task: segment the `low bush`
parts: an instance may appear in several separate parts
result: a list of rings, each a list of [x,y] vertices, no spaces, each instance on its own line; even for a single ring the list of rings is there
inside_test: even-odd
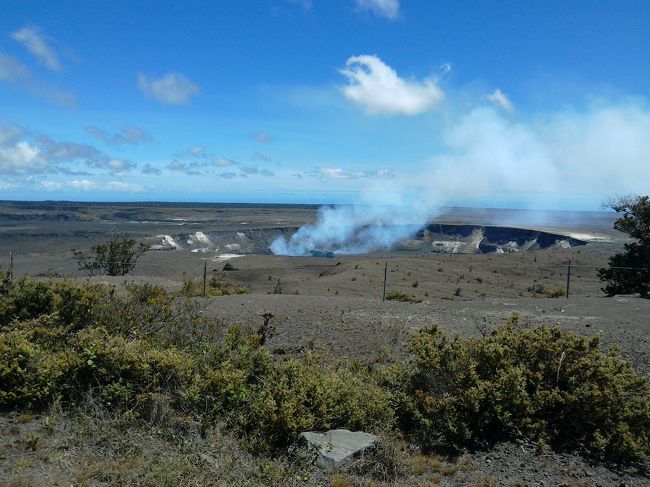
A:
[[[390,428],[394,424],[390,392],[380,387],[372,375],[354,371],[349,368],[330,369],[320,364],[294,360],[288,360],[273,367],[264,383],[257,384],[248,406],[243,412],[243,429],[251,434],[257,446],[282,447],[293,442],[300,431],[345,428],[354,430],[373,431]]]
[[[54,308],[52,287],[49,283],[24,277],[16,280],[10,280],[6,277],[0,281],[0,325],[5,325],[14,320],[28,320],[52,312]]]
[[[485,338],[465,340],[447,337],[436,327],[423,330],[412,339],[411,348],[414,356],[405,387],[401,392],[400,417],[404,428],[412,433],[424,448],[457,447],[522,436],[537,442],[563,448],[578,449],[600,458],[621,459],[647,459],[650,455],[650,379],[638,373],[614,351],[604,353],[600,348],[598,338],[587,338],[553,328],[518,329],[516,316],[510,322],[497,328]]]
[[[90,328],[76,333],[68,333],[58,346],[51,347],[49,342],[43,342],[39,334],[22,329],[2,333],[0,337],[0,409],[24,408],[39,409],[45,407],[56,399],[69,404],[77,403],[88,391],[93,391],[103,405],[113,408],[132,408],[137,406],[137,396],[147,393],[165,393],[171,401],[180,404],[181,398],[179,392],[190,383],[193,367],[193,357],[171,349],[161,349],[141,340],[130,340],[110,334],[102,329]]]
[[[417,296],[399,291],[391,291],[386,293],[385,298],[387,300],[393,300],[403,302],[417,303],[421,303],[422,299],[417,297]]]
[[[555,298],[564,297],[566,294],[566,288],[562,286],[560,286],[546,291],[545,294],[548,298]]]

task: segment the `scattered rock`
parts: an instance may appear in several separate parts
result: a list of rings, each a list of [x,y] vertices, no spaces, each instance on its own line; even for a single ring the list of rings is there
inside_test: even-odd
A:
[[[307,445],[308,449],[316,449],[319,453],[315,464],[324,470],[333,471],[341,468],[356,456],[373,447],[379,442],[379,438],[375,435],[363,432],[354,432],[343,429],[338,429],[325,432],[304,432],[299,435],[299,441]]]

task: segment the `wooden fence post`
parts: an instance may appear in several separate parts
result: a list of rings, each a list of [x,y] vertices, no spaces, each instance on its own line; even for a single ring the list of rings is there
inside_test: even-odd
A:
[[[387,260],[385,264],[384,275],[383,287],[382,302],[386,301],[385,300],[386,289],[387,273]]]
[[[206,294],[206,289],[207,269],[207,260],[208,259],[204,260],[203,280],[203,295],[205,298]]]

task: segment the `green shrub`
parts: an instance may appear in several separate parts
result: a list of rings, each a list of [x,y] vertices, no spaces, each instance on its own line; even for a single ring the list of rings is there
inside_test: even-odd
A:
[[[253,442],[257,450],[283,448],[294,441],[299,432],[312,429],[326,429],[338,427],[376,431],[381,428],[389,428],[393,423],[394,414],[391,401],[392,393],[380,386],[369,371],[346,368],[331,369],[309,359],[303,361],[295,360],[274,363],[270,352],[261,346],[259,336],[242,337],[238,329],[232,329],[223,346],[213,351],[213,356],[206,364],[205,375],[201,383],[201,391],[207,402],[213,405],[213,416],[225,416]]]
[[[608,283],[602,290],[609,296],[620,294],[639,293],[641,297],[650,298],[650,240],[650,196],[632,196],[617,198],[605,205],[622,214],[614,223],[614,228],[629,235],[633,241],[624,244],[624,252],[615,254],[609,258],[609,267],[600,269],[598,273],[599,279]]]
[[[340,427],[376,431],[398,427],[426,449],[475,446],[502,439],[524,438],[562,448],[579,449],[601,459],[642,460],[650,457],[650,378],[638,373],[614,351],[602,352],[597,338],[587,338],[553,328],[518,329],[516,317],[481,338],[463,340],[446,336],[435,326],[415,334],[410,345],[412,357],[407,363],[369,367],[346,363],[330,366],[309,355],[303,360],[278,361],[263,345],[272,333],[271,313],[263,314],[264,323],[255,334],[244,336],[239,328],[231,328],[223,341],[215,342],[201,321],[192,300],[170,295],[157,286],[128,284],[119,295],[113,288],[26,280],[0,281],[3,321],[0,325],[0,410],[41,409],[60,399],[62,405],[83,405],[86,398],[131,419],[163,420],[169,411],[180,416],[195,415],[207,425],[225,420],[259,451],[278,451],[294,441],[299,431]]]
[[[66,281],[53,284],[53,290],[54,298],[53,303],[56,314],[56,323],[60,325],[70,326],[74,329],[80,329],[87,326],[91,326],[96,323],[98,309],[100,304],[112,299],[113,289],[101,284],[86,283],[82,286],[77,286],[69,282]]]
[[[321,365],[293,360],[288,360],[274,367],[266,381],[255,386],[243,426],[243,430],[255,435],[257,444],[283,447],[294,440],[299,432],[309,430],[326,430],[334,428],[346,428],[354,430],[375,431],[390,428],[394,422],[394,414],[389,391],[380,387],[372,376],[353,371],[349,368],[329,369]]]
[[[126,234],[116,234],[111,236],[110,240],[106,242],[92,246],[89,253],[72,249],[71,250],[79,266],[79,268],[87,272],[90,276],[106,274],[110,276],[124,276],[134,269],[138,260],[144,253],[150,249],[150,244],[146,243],[138,243]]]
[[[5,325],[12,320],[28,320],[54,311],[54,297],[51,286],[47,281],[38,281],[24,276],[23,278],[11,281],[3,281],[0,287],[0,325]]]
[[[413,434],[424,448],[472,445],[520,435],[541,442],[563,447],[580,449],[600,458],[621,459],[642,459],[650,457],[650,379],[638,373],[614,351],[605,354],[600,348],[598,338],[586,338],[554,328],[542,327],[519,331],[514,320],[497,328],[488,337],[463,341],[445,336],[436,326],[416,334],[411,344],[413,358],[408,385],[401,392],[400,418],[403,426]]]
[[[176,401],[181,401],[180,391],[191,382],[195,362],[192,357],[172,349],[161,349],[141,340],[127,340],[121,337],[111,335],[104,330],[90,328],[68,336],[68,340],[59,348],[50,348],[39,342],[39,336],[22,329],[3,333],[0,337],[0,409],[25,407],[38,409],[46,406],[56,397],[68,403],[79,401],[83,395],[91,389],[96,390],[96,395],[104,405],[112,407],[134,407],[138,394],[147,393],[164,393]]]
[[[386,293],[385,298],[387,300],[393,300],[403,302],[417,303],[421,303],[422,299],[414,295],[405,293],[400,291],[391,291]]]

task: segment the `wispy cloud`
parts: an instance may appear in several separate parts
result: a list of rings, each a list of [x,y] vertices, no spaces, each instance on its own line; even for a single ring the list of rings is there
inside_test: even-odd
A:
[[[12,56],[0,52],[0,80],[10,83],[15,83],[20,80],[24,80],[30,76],[29,69]]]
[[[213,159],[213,163],[214,165],[222,167],[234,165],[238,164],[237,162],[226,158],[221,157]]]
[[[50,44],[50,39],[45,36],[38,27],[29,27],[27,26],[11,34],[11,36],[15,41],[20,43],[44,65],[49,69],[55,71],[60,71],[61,65],[58,55]]]
[[[387,169],[381,169],[374,171],[351,171],[340,168],[328,167],[319,167],[314,170],[307,172],[306,175],[322,179],[335,179],[342,180],[349,179],[372,178],[393,178],[393,173]],[[302,178],[301,174],[295,174],[295,176]]]
[[[399,0],[357,0],[357,6],[361,9],[370,11],[377,15],[385,17],[392,21],[399,17]]]
[[[125,182],[119,181],[110,181],[110,182],[103,184],[100,188],[105,191],[124,192],[141,192],[145,189],[141,185],[134,183]]]
[[[259,169],[255,167],[246,165],[244,164],[239,164],[239,168],[242,173],[247,175],[259,173]]]
[[[250,158],[254,161],[271,162],[273,162],[271,158],[268,156],[256,150],[255,150]]]
[[[205,147],[201,145],[197,145],[199,146],[195,146],[188,149],[188,153],[193,156],[196,157],[204,157],[207,155],[207,151]]]
[[[43,155],[48,161],[56,163],[63,162],[69,162],[77,160],[91,160],[102,155],[98,149],[88,144],[82,144],[64,141],[56,141],[45,135],[37,135],[36,140],[43,150]]]
[[[205,175],[206,173],[203,169],[208,164],[204,162],[185,162],[174,159],[165,167],[168,171],[185,173],[183,174],[196,176],[197,175]]]
[[[28,175],[49,173],[70,174],[80,174],[85,172],[79,170],[80,163],[90,168],[100,169],[114,175],[122,174],[136,167],[135,162],[109,156],[91,145],[65,141],[57,141],[46,135],[33,133],[21,127],[0,125],[0,175]]]
[[[98,168],[105,169],[112,173],[118,173],[122,174],[135,168],[137,166],[133,161],[122,159],[106,157],[107,156],[103,156],[88,160],[89,164],[93,167]]]
[[[87,191],[94,190],[98,188],[97,184],[89,180],[73,180],[64,184],[64,185],[74,189],[82,190]]]
[[[42,181],[39,183],[42,188],[51,191],[59,191],[63,189],[68,189],[87,192],[92,191],[121,192],[142,192],[145,188],[140,184],[118,181],[111,181],[104,183],[99,183],[86,179],[76,179],[69,181]]]
[[[0,123],[0,146],[11,143],[18,139],[24,132],[22,128],[16,125],[5,126]]]
[[[496,89],[493,93],[485,96],[486,99],[502,109],[510,113],[514,113],[515,109],[514,106],[508,98],[500,89]]]
[[[399,77],[394,69],[387,65],[378,57],[374,55],[362,55],[348,58],[346,66],[338,71],[348,79],[348,84],[340,89],[347,99],[365,108],[367,113],[373,115],[379,114],[400,115],[416,115],[431,110],[444,98],[444,94],[433,79],[426,79],[421,81],[404,79]]]
[[[119,132],[112,133],[94,126],[86,126],[85,130],[99,140],[108,145],[114,146],[125,145],[136,145],[138,144],[152,141],[151,135],[144,130],[140,128],[125,124]]]
[[[270,143],[272,139],[271,138],[268,133],[262,132],[256,132],[250,134],[249,137],[253,140],[257,142],[262,144],[266,144]]]
[[[145,174],[159,175],[163,172],[158,168],[149,163],[145,163],[142,167],[141,172]]]
[[[19,61],[11,56],[0,52],[0,80],[15,86],[27,92],[33,96],[42,98],[61,106],[72,107],[76,105],[76,100],[73,94],[48,85],[37,80],[33,77],[31,71]]]
[[[305,11],[306,11],[310,10],[313,6],[313,4],[312,0],[287,0],[292,4],[301,6]]]
[[[141,73],[138,76],[138,86],[144,95],[166,104],[179,105],[187,104],[192,96],[200,94],[200,87],[184,75],[179,73],[169,73],[157,79],[150,78]]]

